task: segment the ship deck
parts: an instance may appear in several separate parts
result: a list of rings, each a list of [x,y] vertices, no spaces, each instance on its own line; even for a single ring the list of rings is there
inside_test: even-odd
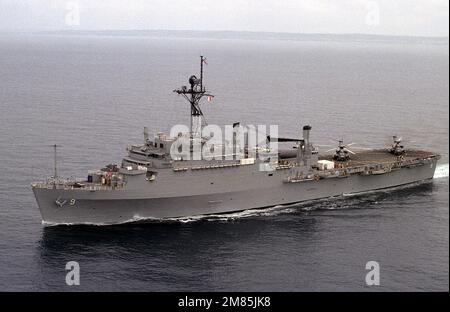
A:
[[[375,149],[377,150],[362,151],[358,152],[354,155],[350,155],[350,160],[343,162],[338,162],[344,167],[355,167],[371,165],[385,164],[398,162],[400,159],[404,162],[413,162],[417,160],[422,160],[428,158],[437,157],[439,156],[431,152],[419,150],[406,150],[406,153],[399,157],[390,153],[385,149]],[[333,161],[333,154],[327,154],[323,155],[319,155],[319,160],[326,160]]]

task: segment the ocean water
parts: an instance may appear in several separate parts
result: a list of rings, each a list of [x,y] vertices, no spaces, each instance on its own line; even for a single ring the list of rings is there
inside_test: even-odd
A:
[[[24,35],[0,35],[0,156],[2,172],[0,176],[0,290],[118,291],[414,291],[449,290],[449,194],[448,161],[449,139],[449,64],[448,43],[395,41],[333,40],[266,40],[155,38],[140,36],[102,36]],[[227,215],[189,218],[123,226],[43,226],[30,186],[30,182],[52,174],[53,158],[51,144],[60,143],[58,164],[61,175],[84,177],[87,171],[111,163],[119,163],[127,145],[142,142],[142,126],[147,126],[151,132],[168,131],[171,125],[189,122],[189,107],[171,91],[187,82],[189,75],[197,73],[200,53],[208,57],[205,73],[206,86],[215,96],[214,102],[202,105],[207,122],[221,125],[239,121],[244,124],[277,124],[282,136],[299,136],[302,124],[312,124],[312,141],[326,145],[338,136],[366,147],[383,147],[393,134],[402,135],[407,145],[436,151],[443,155],[433,182],[392,190]],[[81,274],[81,286],[67,286],[65,264],[69,261],[79,261]],[[380,286],[365,285],[366,263],[372,260],[380,262]]]

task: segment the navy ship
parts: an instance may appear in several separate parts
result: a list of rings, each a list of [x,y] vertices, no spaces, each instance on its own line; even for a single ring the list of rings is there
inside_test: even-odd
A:
[[[383,189],[425,181],[432,179],[440,156],[432,152],[406,148],[399,137],[394,136],[389,148],[363,150],[356,153],[341,141],[334,150],[321,154],[310,139],[311,125],[299,126],[300,138],[266,137],[266,146],[256,148],[249,143],[248,132],[238,123],[233,123],[232,138],[222,145],[216,145],[214,157],[195,157],[197,149],[202,149],[211,139],[212,134],[204,135],[205,124],[200,104],[203,99],[210,99],[214,96],[208,93],[203,83],[203,65],[205,61],[203,55],[200,59],[200,78],[193,75],[189,78],[189,85],[173,91],[187,100],[190,105],[190,128],[174,135],[159,133],[151,139],[145,127],[143,143],[127,146],[127,154],[119,165],[110,164],[101,169],[88,172],[87,178],[70,180],[58,176],[57,172],[55,144],[55,173],[43,181],[32,183],[32,187],[44,224],[50,225],[63,224],[96,224],[103,225],[187,217],[200,215],[221,214],[259,208],[293,204],[299,202]],[[287,142],[294,146],[288,150],[271,150],[271,143]]]

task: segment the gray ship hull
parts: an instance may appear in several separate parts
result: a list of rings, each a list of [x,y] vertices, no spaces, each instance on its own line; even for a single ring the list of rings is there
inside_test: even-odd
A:
[[[59,189],[32,187],[34,192],[44,224],[117,224],[148,219],[160,219],[212,214],[220,214],[257,208],[288,204],[337,196],[344,194],[352,194],[394,187],[433,179],[437,158],[428,163],[420,166],[398,169],[384,174],[356,175],[290,183],[284,181],[287,171],[282,170],[271,173],[258,171],[256,166],[248,166],[239,170],[227,169],[218,169],[213,173],[204,171],[177,173],[167,170],[167,178],[178,174],[177,179],[164,179],[155,183],[147,182],[146,189],[130,187],[119,190],[100,190],[90,191],[78,189]],[[176,181],[169,185],[165,181]],[[136,181],[137,186],[143,181]]]

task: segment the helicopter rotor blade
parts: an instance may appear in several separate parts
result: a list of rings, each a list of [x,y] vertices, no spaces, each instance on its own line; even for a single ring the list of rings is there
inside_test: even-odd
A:
[[[333,149],[330,149],[324,152],[328,152],[336,150],[334,149],[336,148],[331,148]]]
[[[373,148],[359,147],[353,147],[353,149],[360,150],[373,150]]]
[[[413,144],[418,142],[414,140],[410,140],[409,138],[405,138],[398,136],[390,136],[390,138],[389,139],[385,139],[384,144],[386,146],[392,147],[394,145],[406,144],[408,145]]]
[[[346,148],[345,149],[346,151],[354,155],[356,154],[356,153]]]

